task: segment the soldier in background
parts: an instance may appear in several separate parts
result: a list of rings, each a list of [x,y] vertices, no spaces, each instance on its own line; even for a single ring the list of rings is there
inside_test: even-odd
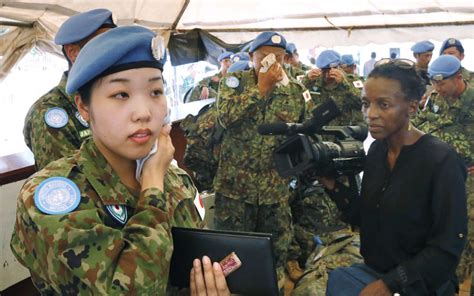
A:
[[[428,69],[428,73],[436,92],[431,95],[427,104],[427,108],[417,116],[415,123],[420,130],[435,136],[454,147],[457,153],[462,156],[468,168],[469,172],[466,185],[468,216],[468,233],[466,246],[457,269],[457,275],[461,282],[467,279],[469,275],[473,273],[474,251],[474,181],[473,177],[474,171],[474,88],[464,79],[463,72],[460,61],[455,57],[448,55],[442,55],[435,60]]]
[[[231,55],[230,60],[231,58],[231,63],[233,64],[237,62],[240,62],[245,61],[250,62],[250,56],[248,52],[238,52],[236,53]]]
[[[250,46],[250,53],[254,68],[247,71],[235,72],[225,77],[220,86],[217,104],[218,120],[225,130],[220,149],[219,165],[214,185],[216,194],[215,205],[215,225],[217,229],[272,233],[280,289],[284,282],[284,268],[287,261],[288,247],[293,235],[293,229],[288,201],[290,196],[287,179],[280,177],[275,169],[272,150],[287,138],[283,136],[262,136],[257,133],[257,126],[263,123],[286,122],[304,122],[306,115],[312,110],[311,97],[297,81],[287,78],[283,68],[286,44],[285,37],[275,32],[263,32],[257,36]],[[269,63],[262,64],[263,60]]]
[[[461,63],[464,58],[464,48],[462,44],[458,39],[452,38],[447,38],[442,44],[440,50],[440,55],[452,55],[459,59]],[[471,81],[471,73],[466,68],[462,67],[461,66],[461,71],[463,79],[467,81]]]
[[[232,52],[225,51],[218,56],[218,61],[220,64],[220,68],[218,73],[212,76],[202,79],[198,84],[193,90],[189,102],[211,98],[215,98],[217,95],[220,80],[227,74],[227,71],[231,64],[231,59],[230,59],[233,54]]]
[[[421,77],[427,86],[431,84],[428,75],[427,69],[432,57],[432,52],[434,48],[434,44],[426,39],[425,41],[421,41],[414,44],[411,48],[413,55],[416,60],[416,68],[417,72]]]
[[[294,43],[287,43],[286,49],[287,55],[286,57],[285,55],[285,69],[287,73],[290,77],[296,78],[297,80],[301,81],[306,73],[308,71],[312,69],[311,67],[304,64],[299,60],[299,54],[296,47]]]
[[[74,97],[67,94],[65,90],[68,72],[64,72],[59,84],[35,102],[27,113],[23,132],[26,144],[34,154],[36,169],[40,170],[52,161],[70,154],[81,146],[82,142],[91,135],[88,124],[81,116],[74,102]],[[62,46],[63,53],[68,62],[70,68],[75,61],[82,47],[95,36],[115,27],[112,17],[112,13],[106,9],[96,9],[72,16],[61,25],[55,38],[55,43]]]
[[[353,75],[357,75],[357,66],[355,63],[353,56],[351,54],[341,55],[341,67],[343,71],[347,74]]]
[[[316,65],[319,69],[312,69],[306,74],[302,82],[307,89],[311,92],[314,103],[318,105],[331,96],[341,110],[343,114],[331,122],[331,125],[350,125],[359,123],[363,121],[361,110],[360,96],[363,85],[362,81],[358,80],[352,80],[340,67],[341,61],[339,53],[333,50],[324,50],[318,57],[316,61]]]

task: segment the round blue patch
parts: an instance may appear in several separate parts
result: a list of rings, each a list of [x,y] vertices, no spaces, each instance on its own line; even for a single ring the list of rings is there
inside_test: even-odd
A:
[[[53,128],[60,128],[64,127],[67,123],[69,118],[65,110],[61,108],[57,107],[53,107],[53,108],[48,109],[44,116],[44,119],[47,125]]]
[[[79,204],[81,197],[79,189],[73,181],[63,177],[51,177],[41,182],[35,192],[34,199],[36,207],[42,212],[46,214],[65,214],[74,210]]]
[[[231,76],[226,78],[226,85],[231,88],[235,88],[239,86],[239,79],[234,76]]]

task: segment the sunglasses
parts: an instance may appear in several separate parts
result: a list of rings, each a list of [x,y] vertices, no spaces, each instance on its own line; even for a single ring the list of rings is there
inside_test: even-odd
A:
[[[388,65],[392,64],[402,69],[410,69],[415,68],[416,64],[414,61],[407,59],[395,59],[385,58],[378,61],[374,64],[374,67],[378,67],[384,65]]]

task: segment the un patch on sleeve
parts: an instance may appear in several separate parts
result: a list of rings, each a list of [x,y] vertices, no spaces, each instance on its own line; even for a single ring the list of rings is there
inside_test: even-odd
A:
[[[47,110],[44,116],[44,119],[47,125],[53,128],[60,128],[64,127],[67,123],[69,118],[65,110],[61,108],[57,107],[54,107]]]
[[[36,207],[42,212],[46,214],[56,215],[57,214],[66,214],[76,209],[79,204],[81,197],[79,189],[75,183],[69,179],[62,177],[51,177],[41,182],[35,192],[34,199]]]
[[[239,79],[234,76],[231,76],[226,78],[226,85],[231,88],[235,88],[239,86]]]

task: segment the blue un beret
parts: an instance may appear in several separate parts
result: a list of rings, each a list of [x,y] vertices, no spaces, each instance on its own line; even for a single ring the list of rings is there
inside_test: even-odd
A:
[[[222,53],[218,56],[218,62],[220,62],[225,59],[230,59],[230,58],[233,54],[232,52],[226,51]]]
[[[461,63],[455,56],[449,55],[442,55],[435,59],[428,68],[428,72],[429,78],[433,80],[440,81],[448,78],[454,75],[459,71],[461,67]]]
[[[319,69],[323,69],[332,68],[337,66],[340,65],[341,60],[340,54],[333,50],[324,50],[318,57],[316,61],[316,65]]]
[[[227,72],[230,73],[242,71],[248,70],[252,67],[250,67],[250,62],[245,60],[241,60],[243,61],[238,61],[233,63],[229,68]]]
[[[104,25],[108,25],[112,27],[116,27],[112,19],[112,12],[107,9],[95,9],[72,16],[61,25],[55,37],[54,42],[58,45],[72,44],[80,41],[91,35]]]
[[[423,41],[421,41],[414,44],[411,48],[414,54],[419,54],[421,53],[433,51],[434,47],[434,44],[431,42],[427,40]]]
[[[342,55],[340,61],[341,59],[341,64],[343,65],[350,66],[354,65],[354,60],[352,55],[348,54],[346,55]]]
[[[238,62],[241,61],[250,61],[250,57],[249,53],[245,52],[237,52],[231,56],[231,59],[232,63]]]
[[[296,53],[297,51],[297,49],[294,43],[287,43],[286,50],[287,53],[292,55]]]
[[[450,47],[456,47],[459,51],[460,53],[464,53],[464,49],[461,43],[458,39],[452,38],[448,38],[443,42],[441,47],[440,50],[440,55],[442,55],[444,50]]]
[[[155,33],[146,28],[138,26],[124,26],[112,29],[94,38],[85,45],[81,50],[69,73],[66,90],[69,95],[73,93],[91,81],[110,74],[131,69],[148,67],[162,70],[166,59],[164,51],[165,47],[161,36],[156,37]]]
[[[286,47],[287,43],[285,38],[280,34],[276,32],[271,31],[267,31],[259,34],[253,41],[250,46],[249,52],[252,53],[262,46],[269,46],[278,47],[282,48],[286,50]]]

